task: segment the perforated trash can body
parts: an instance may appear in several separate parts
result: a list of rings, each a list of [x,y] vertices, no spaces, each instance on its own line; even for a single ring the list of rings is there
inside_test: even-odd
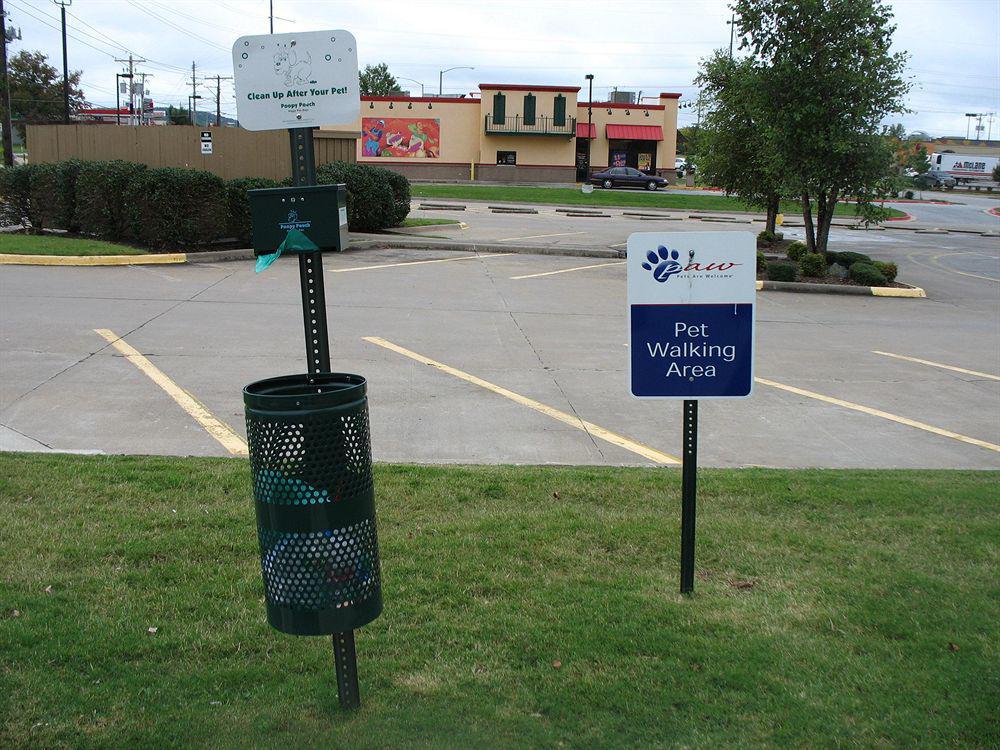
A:
[[[277,630],[298,635],[322,635],[354,630],[374,620],[382,611],[381,585],[365,378],[357,375],[329,373],[310,376],[302,375],[282,376],[252,383],[244,388],[245,411],[268,621]]]

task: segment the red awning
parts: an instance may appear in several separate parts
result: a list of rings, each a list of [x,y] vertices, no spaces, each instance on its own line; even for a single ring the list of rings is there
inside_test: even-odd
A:
[[[642,140],[663,141],[662,126],[607,124],[607,139]]]
[[[589,126],[589,137],[588,134],[588,123],[577,123],[576,128],[576,138],[583,138],[596,139],[596,127],[592,122]]]

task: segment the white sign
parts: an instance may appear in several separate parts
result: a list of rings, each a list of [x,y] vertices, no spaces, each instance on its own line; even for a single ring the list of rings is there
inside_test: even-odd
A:
[[[239,38],[233,46],[234,72],[239,125],[253,131],[354,123],[360,116],[360,102],[356,40],[352,34],[343,30],[246,36]]]
[[[631,394],[638,398],[744,398],[752,393],[756,286],[756,240],[750,232],[679,232],[675,233],[633,233],[627,241],[627,285],[629,316],[629,377]]]
[[[212,131],[200,131],[201,155],[211,155],[213,152],[213,148]]]

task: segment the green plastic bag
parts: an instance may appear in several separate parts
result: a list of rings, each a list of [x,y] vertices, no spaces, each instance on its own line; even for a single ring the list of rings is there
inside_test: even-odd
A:
[[[319,248],[308,237],[298,230],[292,229],[288,231],[284,240],[274,253],[266,255],[258,256],[256,263],[255,270],[258,274],[266,269],[285,252],[302,252],[317,251]]]

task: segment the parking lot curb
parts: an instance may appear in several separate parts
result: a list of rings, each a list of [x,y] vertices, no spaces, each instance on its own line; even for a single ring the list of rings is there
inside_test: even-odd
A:
[[[7,254],[0,254],[0,265],[76,266],[113,266],[174,264],[188,262],[187,254],[183,253],[157,254],[98,256],[62,256]]]
[[[892,287],[878,287],[802,282],[782,282],[763,280],[756,281],[757,291],[774,291],[808,293],[905,298],[926,298],[926,292],[923,288],[910,286],[904,288]]]
[[[503,243],[484,243],[461,241],[429,241],[416,238],[391,237],[384,235],[366,235],[352,240],[349,249],[354,250],[369,249],[377,247],[389,247],[419,250],[448,250],[452,251],[554,255],[577,257],[610,258],[617,259],[623,257],[623,252],[609,248],[578,247],[553,245],[519,245]]]

